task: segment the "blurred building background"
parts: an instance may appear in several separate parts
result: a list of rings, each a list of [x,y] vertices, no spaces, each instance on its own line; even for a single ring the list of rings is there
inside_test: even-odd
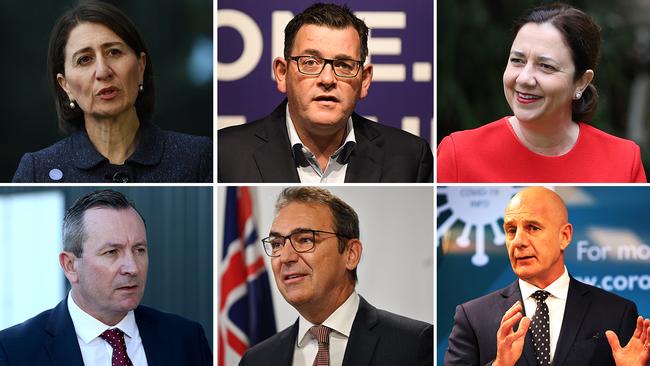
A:
[[[511,44],[514,36],[511,31],[513,23],[529,9],[537,5],[554,2],[545,0],[471,0],[459,2],[452,0],[437,0],[438,20],[437,36],[438,44],[438,79],[437,144],[451,132],[478,127],[512,113],[503,94],[502,78]],[[622,1],[597,1],[578,0],[566,2],[583,10],[593,17],[601,28],[602,40],[600,63],[595,71],[595,83],[600,95],[597,112],[591,124],[611,134],[636,141],[640,145],[645,170],[650,169],[649,129],[650,123],[650,111],[647,107],[650,101],[650,17],[650,3],[642,0]]]
[[[150,0],[138,1],[112,0],[107,1],[117,6],[130,17],[143,36],[151,54],[149,58],[153,65],[156,94],[156,108],[153,121],[162,128],[187,133],[212,137],[213,101],[212,38],[213,4],[212,0]],[[0,182],[10,182],[23,154],[47,147],[65,136],[58,128],[54,99],[49,90],[46,75],[47,48],[50,31],[60,15],[80,1],[76,0],[52,0],[35,2],[3,2],[0,13],[0,32],[3,36],[3,54],[0,58],[0,68],[3,72],[3,86],[0,92],[0,171]]]
[[[149,249],[149,262],[148,279],[142,304],[164,311],[180,315],[198,322],[202,325],[211,346],[213,317],[212,308],[212,275],[213,203],[211,187],[108,187],[123,193],[132,201],[145,219]],[[107,187],[75,187],[0,187],[0,329],[14,325],[53,307],[66,296],[70,288],[58,261],[58,254],[62,250],[61,227],[65,211],[83,194]]]

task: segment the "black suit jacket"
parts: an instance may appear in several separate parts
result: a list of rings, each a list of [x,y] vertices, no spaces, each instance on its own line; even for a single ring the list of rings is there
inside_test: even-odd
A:
[[[433,365],[433,326],[427,323],[411,319],[377,309],[360,296],[359,308],[353,323],[343,359],[343,366],[420,366]],[[240,362],[240,366],[292,366],[293,356],[298,330],[298,320],[292,326],[249,349]]]
[[[0,366],[84,366],[75,330],[67,306],[67,299],[63,299],[55,308],[46,311],[22,323],[0,332]],[[212,365],[212,355],[202,327],[198,323],[170,314],[165,313],[140,305],[134,312],[147,360],[149,366],[164,365]]]
[[[209,138],[162,130],[152,123],[141,123],[139,131],[139,141],[135,151],[121,166],[112,164],[96,150],[84,129],[74,132],[68,137],[47,148],[23,156],[13,178],[13,183],[51,183],[86,182],[107,183],[122,182],[171,183],[198,182],[213,183],[213,145]],[[57,169],[63,174],[60,179],[54,180],[50,172]]]
[[[636,325],[637,311],[635,304],[628,300],[603,290],[580,282],[571,277],[562,325],[552,364],[556,366],[561,365],[579,366],[584,365],[614,365],[611,349],[605,336],[606,329],[615,331],[623,345],[627,344],[633,333]],[[445,355],[444,365],[489,365],[496,357],[496,335],[502,318],[506,311],[518,300],[523,304],[522,297],[517,280],[514,283],[500,290],[457,306],[454,318],[454,326],[449,339],[449,347]],[[523,353],[516,365],[536,365],[535,353],[529,330],[526,335]]]
[[[299,182],[299,178],[294,160],[286,126],[286,99],[267,117],[242,125],[222,129],[218,131],[218,182],[230,183],[273,182],[278,183]],[[433,179],[433,159],[431,147],[424,139],[401,130],[376,123],[353,113],[352,117],[356,141],[346,172],[345,182],[365,183],[382,182],[411,183],[431,183]]]

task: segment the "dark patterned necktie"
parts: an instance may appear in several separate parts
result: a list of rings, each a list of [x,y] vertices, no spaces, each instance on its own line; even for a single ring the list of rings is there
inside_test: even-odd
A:
[[[537,356],[537,365],[544,366],[550,365],[550,341],[549,310],[545,301],[551,293],[542,290],[538,290],[531,296],[537,301],[537,307],[533,317],[531,326],[532,340]]]
[[[112,357],[112,366],[133,366],[133,365],[127,354],[125,341],[124,338],[124,334],[120,329],[115,328],[104,331],[100,336],[103,339],[113,348]]]
[[[318,350],[315,360],[314,358],[313,366],[329,366],[329,336],[332,329],[321,325],[310,327],[309,331],[312,335],[318,342]]]

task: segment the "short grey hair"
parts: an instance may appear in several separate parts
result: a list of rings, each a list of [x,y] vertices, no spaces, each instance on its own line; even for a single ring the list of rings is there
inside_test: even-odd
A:
[[[138,212],[133,203],[126,198],[122,193],[111,190],[101,190],[88,193],[81,197],[66,211],[63,222],[63,241],[64,251],[73,253],[78,258],[82,257],[83,253],[83,244],[87,237],[84,225],[84,214],[88,209],[97,208],[126,209],[131,208],[137,212],[144,222],[142,215]]]

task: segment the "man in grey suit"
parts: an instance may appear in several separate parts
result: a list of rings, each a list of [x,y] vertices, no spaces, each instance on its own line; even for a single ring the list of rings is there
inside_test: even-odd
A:
[[[567,210],[561,198],[553,191],[540,187],[530,187],[521,191],[511,199],[505,211],[504,224],[507,248],[513,270],[519,279],[505,288],[457,306],[448,350],[445,355],[445,365],[582,365],[647,365],[650,358],[650,320],[638,316],[635,304],[625,299],[598,288],[581,283],[569,275],[564,263],[564,251],[571,242],[573,228],[569,222]],[[619,342],[626,344],[623,348]]]
[[[299,319],[290,327],[249,349],[242,359],[240,365],[247,366],[263,365],[296,366],[300,365],[355,366],[373,365],[378,366],[411,365],[416,366],[433,365],[433,328],[431,324],[411,319],[377,309],[356,293],[355,288],[357,280],[356,270],[362,254],[362,244],[359,238],[359,222],[356,212],[346,203],[325,189],[310,187],[286,188],[281,194],[276,205],[276,216],[273,222],[269,237],[262,240],[267,254],[272,257],[272,267],[277,287],[283,296],[299,313]]]

